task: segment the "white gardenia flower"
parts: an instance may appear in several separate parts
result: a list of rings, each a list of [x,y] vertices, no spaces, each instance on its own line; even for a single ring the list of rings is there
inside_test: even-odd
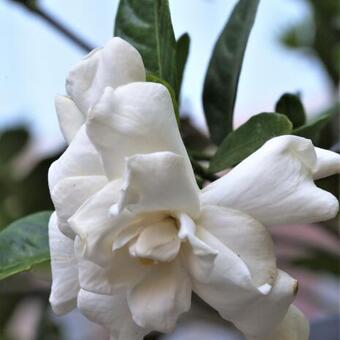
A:
[[[308,223],[330,219],[337,214],[338,203],[335,197],[315,186],[314,179],[328,176],[340,171],[340,156],[332,152],[315,148],[309,140],[294,136],[275,137],[224,176],[201,190],[197,186],[192,168],[178,129],[170,95],[163,85],[145,82],[145,72],[139,53],[120,38],[114,38],[103,48],[89,54],[71,73],[67,81],[67,91],[70,97],[58,97],[57,108],[62,131],[70,144],[66,151],[50,168],[49,185],[56,211],[50,219],[49,230],[53,281],[50,301],[55,312],[61,315],[77,307],[84,316],[108,328],[113,339],[126,340],[142,339],[149,331],[169,332],[174,329],[179,315],[189,310],[192,290],[245,334],[248,339],[307,340],[309,331],[308,323],[302,314],[292,303],[297,292],[297,281],[277,268],[272,241],[266,226],[275,224]]]

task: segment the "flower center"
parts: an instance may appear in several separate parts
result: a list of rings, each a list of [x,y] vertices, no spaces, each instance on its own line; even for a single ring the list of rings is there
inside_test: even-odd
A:
[[[190,217],[184,214],[149,214],[141,218],[136,222],[123,229],[117,237],[114,246],[114,250],[123,246],[127,246],[131,256],[139,259],[140,263],[144,265],[149,265],[161,262],[170,262],[177,256],[180,250],[181,244],[189,233],[195,232],[196,226]]]

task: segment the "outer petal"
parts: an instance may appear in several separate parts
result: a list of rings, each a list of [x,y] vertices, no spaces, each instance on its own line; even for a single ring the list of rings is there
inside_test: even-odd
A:
[[[148,330],[138,327],[132,319],[126,300],[126,295],[103,295],[92,293],[82,289],[79,293],[78,298],[78,307],[81,313],[90,320],[102,325],[110,331],[113,340],[142,340],[144,336],[148,333]]]
[[[76,299],[79,289],[78,276],[77,261],[74,255],[73,241],[61,233],[57,225],[57,220],[56,215],[54,212],[51,216],[49,223],[49,241],[51,257],[52,283],[50,298],[50,302],[53,310],[56,314],[63,314],[72,310],[76,305]]]
[[[311,141],[297,136],[281,136],[272,139],[224,176],[203,189],[202,200],[205,204],[217,205],[234,208],[245,212],[266,225],[297,223],[308,223],[330,219],[335,216],[338,210],[338,203],[336,198],[329,193],[316,187],[313,181],[313,172],[321,173],[323,166],[319,164],[320,170],[318,170],[317,156]]]
[[[298,308],[293,305],[291,305],[286,315],[283,320],[274,332],[269,336],[262,338],[249,338],[249,340],[274,340],[272,339],[279,340],[309,340],[309,324],[305,317]]]
[[[317,179],[327,177],[337,173],[340,173],[340,155],[334,152],[327,150],[319,148],[315,148],[315,149],[317,156],[317,165],[313,173],[314,180],[315,179]]]
[[[121,187],[121,180],[117,180],[108,183],[99,191],[87,200],[72,216],[68,221],[71,228],[79,237],[80,244],[78,246],[79,255],[84,256],[99,264],[105,266],[110,263],[112,255],[113,236],[120,224],[119,221],[121,219],[125,222],[124,216],[115,217],[110,214],[110,207],[116,203],[118,199],[119,191]],[[128,225],[128,223],[123,223],[124,225]]]
[[[150,154],[133,156],[127,159],[125,177],[121,196],[115,209],[122,213],[124,209],[132,213],[143,213],[161,211],[176,212],[186,212],[193,216],[198,216],[200,207],[199,196],[199,191],[191,172],[187,169],[184,157],[170,152],[159,152]],[[113,214],[116,211],[112,210]]]
[[[85,201],[91,196],[102,188],[107,182],[106,178],[103,176],[81,176],[79,177],[68,177],[58,182],[54,187],[51,193],[51,195],[56,211],[58,218],[58,227],[65,235],[73,239],[75,235],[68,223],[68,220]]]
[[[59,159],[54,162],[50,167],[48,177],[50,192],[52,192],[56,184],[60,181],[68,177],[87,176],[104,176],[102,164],[97,152],[89,140],[85,130],[85,125],[79,131],[73,141]]]
[[[91,107],[96,103],[102,94],[105,87],[109,86],[113,88],[136,81],[145,81],[145,71],[141,56],[135,48],[120,38],[117,37],[110,40],[103,48],[94,50],[83,59],[70,73],[66,82],[66,88],[67,92],[81,112],[86,115]]]
[[[70,97],[64,96],[57,96],[55,99],[55,106],[58,117],[60,128],[67,144],[70,144],[72,140],[75,136],[82,125],[85,121],[86,116],[80,111]]]
[[[136,154],[141,154],[162,151],[170,151],[183,156],[189,171],[193,173],[188,156],[180,135],[177,124],[171,98],[169,92],[163,85],[149,82],[133,83],[120,87],[115,90],[111,88],[106,88],[103,95],[91,112],[87,126],[87,130],[90,138],[102,156],[103,161],[106,172],[109,178],[116,178],[122,175],[124,168],[124,158]]]
[[[201,272],[195,273],[194,258],[188,259],[188,263],[193,280],[193,289],[199,296],[220,313],[223,318],[232,322],[245,334],[250,337],[263,336],[271,333],[283,319],[296,294],[297,282],[291,278],[286,273],[279,271],[275,281],[272,287],[266,284],[259,287],[254,286],[249,270],[242,260],[232,252],[216,238],[206,231],[200,230],[199,236],[207,244],[218,251],[213,268],[210,273],[208,282],[201,279]]]
[[[128,293],[128,303],[134,320],[139,326],[163,332],[169,332],[175,327],[177,319],[180,314],[189,310],[191,299],[191,281],[178,259],[170,263],[154,265],[151,272]]]
[[[253,279],[254,285],[259,286],[266,284],[272,284],[277,276],[276,261],[273,242],[269,233],[265,227],[251,217],[236,210],[215,206],[203,206],[201,217],[198,222],[200,226],[211,233],[225,245],[242,259],[248,267]]]

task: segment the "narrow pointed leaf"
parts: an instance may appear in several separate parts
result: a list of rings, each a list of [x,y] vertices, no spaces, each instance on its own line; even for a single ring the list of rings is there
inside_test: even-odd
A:
[[[245,123],[229,134],[221,144],[211,161],[209,171],[212,172],[217,172],[237,164],[261,147],[265,142],[274,137],[292,133],[292,124],[285,115],[274,113],[262,113],[252,117]]]
[[[203,94],[203,104],[206,118],[211,138],[214,143],[219,145],[224,138],[232,131],[233,125],[233,115],[237,92],[238,83],[244,55],[248,40],[256,15],[259,0],[239,0],[222,32],[217,41],[209,65],[205,80]]]
[[[14,222],[0,232],[0,280],[23,271],[31,269],[34,265],[50,260],[48,237],[48,223],[51,212],[39,212],[25,217]]]
[[[176,57],[176,42],[172,25],[169,7],[168,0],[121,0],[119,5],[115,23],[115,35],[124,39],[130,43],[141,53],[147,72],[155,75],[169,83],[176,93],[178,93],[177,58]]]
[[[183,79],[184,72],[187,60],[189,53],[190,43],[190,39],[189,35],[185,32],[177,41],[177,61],[178,81],[178,90],[180,94],[180,91]]]
[[[305,110],[301,101],[298,95],[293,94],[289,93],[284,93],[280,98],[276,104],[275,108],[275,112],[279,113],[284,114],[288,117],[293,124],[293,128],[297,128],[305,124],[306,118]]]

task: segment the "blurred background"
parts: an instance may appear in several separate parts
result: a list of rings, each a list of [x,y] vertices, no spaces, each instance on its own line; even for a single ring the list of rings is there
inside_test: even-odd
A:
[[[52,208],[48,192],[46,175],[49,165],[62,151],[64,146],[54,109],[55,94],[65,94],[64,83],[69,70],[86,54],[88,49],[103,45],[112,35],[118,0],[57,0],[42,0],[36,2],[32,0],[0,0],[0,38],[3,46],[0,58],[0,230],[14,220],[29,213]],[[339,4],[337,0],[262,0],[247,49],[240,80],[234,125],[239,126],[252,115],[261,112],[272,112],[279,97],[285,92],[299,93],[310,118],[335,108],[340,65],[340,23]],[[277,246],[278,264],[300,280],[300,288],[297,304],[312,321],[312,340],[339,340],[339,223],[335,220],[322,225],[280,226],[271,229]],[[53,316],[47,304],[50,282],[48,263],[29,273],[22,274],[0,281],[0,339],[26,340],[57,339],[73,340],[80,339],[108,339],[107,334],[75,312],[63,317]],[[193,140],[195,136],[202,147],[206,130],[201,100],[203,80],[213,46],[236,1],[228,0],[169,0],[176,38],[187,31],[191,38],[190,52],[181,93],[181,115],[185,118],[183,134]],[[195,312],[184,316],[176,333],[161,338],[166,340],[183,339],[242,339],[235,332],[201,301],[194,299]],[[325,126],[316,143],[321,146],[338,150],[339,111],[334,113],[332,122]],[[338,195],[338,178],[334,176],[319,184]]]

